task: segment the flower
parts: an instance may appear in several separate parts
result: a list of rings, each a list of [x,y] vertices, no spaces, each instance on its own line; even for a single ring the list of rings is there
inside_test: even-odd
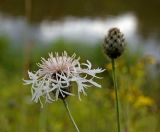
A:
[[[118,28],[111,28],[108,33],[105,37],[105,43],[103,45],[105,54],[112,59],[116,59],[117,57],[121,56],[122,52],[123,53],[125,46],[125,42],[124,35],[122,34]]]
[[[147,106],[153,106],[154,104],[154,100],[152,98],[142,95],[138,97],[136,103],[135,101],[134,107],[137,108]]]
[[[77,84],[78,92],[78,96],[80,100],[80,95],[81,91],[84,95],[86,95],[85,88],[92,86],[89,84],[91,84],[97,87],[101,87],[101,85],[100,85],[94,81],[93,82],[93,78],[100,78],[95,75],[98,73],[105,71],[100,68],[95,69],[91,69],[92,65],[87,59],[87,63],[84,63],[80,64],[79,59],[80,61],[80,57],[76,59],[76,55],[74,53],[71,57],[66,54],[68,53],[64,51],[60,57],[56,52],[54,57],[52,53],[49,53],[49,57],[48,59],[42,58],[41,63],[38,63],[38,65],[39,69],[35,72],[34,73],[29,71],[28,70],[29,80],[24,80],[25,84],[32,84],[31,92],[32,94],[32,100],[37,103],[39,100],[42,106],[41,97],[44,97],[46,102],[51,102],[57,100],[58,100],[58,98],[64,99],[68,96],[70,95],[74,95],[71,91],[71,82],[75,82]]]

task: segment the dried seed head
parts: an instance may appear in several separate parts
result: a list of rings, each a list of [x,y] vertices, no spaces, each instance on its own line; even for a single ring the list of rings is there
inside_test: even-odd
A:
[[[105,42],[103,46],[104,48],[105,54],[111,58],[111,59],[115,59],[120,56],[121,56],[122,52],[123,53],[125,46],[125,41],[124,36],[120,31],[118,28],[111,28],[109,31],[107,36],[105,36]]]

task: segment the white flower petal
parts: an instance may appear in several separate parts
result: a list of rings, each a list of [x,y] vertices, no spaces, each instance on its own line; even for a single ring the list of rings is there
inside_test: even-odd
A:
[[[38,101],[41,103],[41,107],[43,107],[42,100],[41,102],[41,97],[44,97],[46,102],[50,103],[58,99],[60,95],[64,97],[67,95],[71,96],[75,94],[68,92],[70,91],[66,91],[66,88],[69,87],[72,82],[77,82],[77,86],[78,96],[80,100],[80,93],[82,93],[85,95],[87,95],[85,91],[85,89],[91,86],[92,85],[97,87],[101,87],[101,85],[92,80],[95,78],[100,78],[95,74],[99,73],[103,73],[101,72],[105,71],[99,68],[95,69],[92,69],[92,65],[90,61],[86,60],[88,61],[85,63],[80,64],[79,59],[80,61],[80,57],[76,59],[76,54],[73,54],[70,58],[68,55],[66,51],[64,51],[60,57],[58,53],[55,53],[55,56],[53,56],[53,53],[49,53],[49,58],[45,59],[46,58],[41,58],[41,63],[37,64],[39,68],[35,73],[29,72],[28,70],[29,80],[23,80],[25,85],[31,84],[32,86],[31,90],[32,96],[32,100],[37,103]],[[86,68],[81,68],[84,67]]]

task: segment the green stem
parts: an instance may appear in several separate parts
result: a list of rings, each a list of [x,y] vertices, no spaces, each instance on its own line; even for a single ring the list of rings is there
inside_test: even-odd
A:
[[[42,109],[41,109],[39,117],[39,132],[46,132],[46,128],[47,116],[47,106],[45,107]]]
[[[79,129],[76,124],[73,118],[69,109],[67,101],[64,99],[62,99],[65,107],[67,111],[69,117],[75,128],[77,132],[80,132]]]
[[[119,109],[119,105],[118,92],[117,82],[116,77],[115,65],[115,61],[116,60],[112,59],[112,69],[113,79],[115,92],[116,102],[116,108],[117,118],[117,122],[118,132],[120,132],[120,120]]]

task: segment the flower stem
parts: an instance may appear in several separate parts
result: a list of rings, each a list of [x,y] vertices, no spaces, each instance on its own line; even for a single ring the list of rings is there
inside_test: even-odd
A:
[[[112,59],[112,69],[113,79],[115,92],[116,102],[115,106],[116,104],[117,121],[117,126],[118,130],[116,131],[120,132],[120,120],[119,109],[119,105],[118,92],[117,82],[116,77],[115,65],[115,61],[116,60]]]
[[[64,99],[62,99],[65,107],[67,111],[69,117],[77,132],[80,132],[79,129],[76,124],[73,118],[69,109],[67,101]]]

